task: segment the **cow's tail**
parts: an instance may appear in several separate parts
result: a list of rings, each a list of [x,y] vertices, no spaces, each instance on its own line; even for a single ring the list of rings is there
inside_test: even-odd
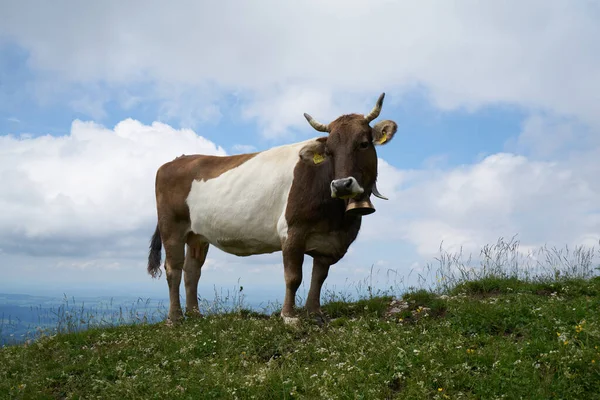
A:
[[[151,239],[149,248],[148,263],[147,271],[153,278],[160,277],[161,273],[160,267],[161,265],[161,257],[162,245],[160,233],[158,224],[154,233]]]

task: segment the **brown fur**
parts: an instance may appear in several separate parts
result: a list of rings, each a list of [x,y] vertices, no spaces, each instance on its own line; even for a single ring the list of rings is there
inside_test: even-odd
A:
[[[298,163],[294,171],[294,178],[289,197],[286,217],[288,224],[288,243],[283,250],[284,261],[289,260],[283,268],[287,287],[282,314],[287,315],[293,314],[295,293],[302,280],[302,270],[303,258],[299,253],[310,255],[313,259],[313,275],[306,303],[307,312],[320,315],[320,296],[321,288],[330,267],[342,258],[356,238],[361,226],[362,217],[349,215],[345,212],[347,201],[331,197],[329,185],[332,180],[351,176],[356,178],[366,191],[359,198],[368,198],[377,174],[377,156],[373,144],[373,130],[361,114],[349,114],[340,117],[329,124],[330,135],[317,139],[321,146],[309,145],[301,153],[304,162]],[[326,248],[311,248],[306,240],[312,236],[329,237]],[[312,160],[313,152],[325,152],[325,160],[316,166]],[[367,141],[370,145],[364,149],[359,149],[359,144]]]
[[[208,180],[216,178],[225,172],[239,166],[254,157],[257,153],[250,153],[223,157],[224,156],[193,155],[181,156],[172,161],[161,166],[158,170],[156,178],[156,192],[158,207],[164,207],[169,209],[169,212],[175,212],[178,217],[189,219],[189,211],[184,201],[189,193],[191,186],[193,180]],[[167,188],[169,189],[161,192],[161,188]],[[161,214],[168,214],[165,209]]]
[[[335,149],[333,153],[335,161],[333,175],[332,179],[336,179],[349,176],[354,176],[363,187],[366,192],[356,200],[367,198],[370,194],[371,188],[377,177],[377,156],[375,148],[372,143],[373,139],[373,130],[361,114],[351,114],[342,116],[329,124],[330,128],[330,133],[327,139],[326,147],[330,149]],[[369,146],[365,149],[358,149],[361,142],[368,142]]]
[[[198,155],[182,155],[173,160],[162,165],[157,172],[155,182],[155,192],[159,219],[150,248],[151,252],[149,256],[148,271],[153,277],[160,276],[160,262],[161,241],[173,236],[173,230],[182,228],[175,222],[189,223],[189,210],[185,201],[189,192],[194,179],[208,180],[213,179],[253,158],[258,152],[224,157],[220,156]]]

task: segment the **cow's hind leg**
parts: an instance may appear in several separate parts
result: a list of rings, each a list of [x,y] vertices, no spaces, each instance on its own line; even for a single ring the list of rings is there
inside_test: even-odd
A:
[[[169,324],[180,322],[183,317],[180,301],[179,291],[181,280],[182,270],[184,265],[185,255],[185,231],[177,226],[173,226],[172,229],[161,229],[161,232],[169,232],[163,239],[163,243],[165,250],[166,261],[165,266],[167,282],[168,282],[170,303],[169,308],[169,312],[167,322]]]
[[[185,257],[184,270],[184,279],[186,294],[186,316],[191,317],[200,317],[201,315],[199,309],[197,288],[198,290],[198,284],[201,274],[201,269],[206,259],[209,246],[210,245],[198,235],[194,234],[189,234],[187,241],[187,252]]]

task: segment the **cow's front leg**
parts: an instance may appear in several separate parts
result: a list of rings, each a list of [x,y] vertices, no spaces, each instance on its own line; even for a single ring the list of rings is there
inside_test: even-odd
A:
[[[331,264],[334,263],[332,259],[323,257],[315,257],[313,263],[312,275],[310,287],[306,302],[306,309],[309,315],[313,315],[316,319],[318,323],[326,322],[326,319],[322,312],[320,301],[322,286],[328,275]]]
[[[295,323],[299,320],[295,315],[295,297],[302,280],[302,268],[304,257],[303,248],[288,246],[283,249],[284,276],[286,285],[286,290],[281,315],[285,323]]]

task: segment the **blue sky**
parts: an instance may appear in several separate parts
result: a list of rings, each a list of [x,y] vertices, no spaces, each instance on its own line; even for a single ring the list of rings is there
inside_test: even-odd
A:
[[[305,112],[324,122],[346,112],[368,112],[381,92],[387,92],[381,118],[396,120],[399,132],[390,144],[380,147],[380,189],[390,201],[374,200],[377,212],[365,220],[363,231],[345,259],[335,266],[327,283],[338,286],[365,278],[372,264],[383,272],[393,268],[402,277],[433,262],[441,241],[452,251],[462,246],[476,256],[483,245],[518,234],[524,253],[541,245],[597,245],[600,235],[599,189],[597,158],[600,154],[600,120],[593,104],[600,102],[600,51],[597,3],[536,2],[431,6],[424,4],[376,1],[367,9],[358,1],[351,7],[337,8],[338,2],[309,2],[294,5],[264,1],[247,6],[236,15],[227,4],[196,2],[140,9],[133,3],[104,2],[101,6],[72,2],[29,8],[26,2],[0,5],[0,175],[4,189],[0,197],[0,292],[43,293],[97,292],[101,294],[133,291],[154,296],[167,296],[165,280],[152,281],[145,271],[146,248],[155,223],[153,180],[157,166],[182,153],[230,154],[302,140],[317,135],[301,116]],[[279,253],[242,259],[211,249],[200,287],[212,294],[212,286],[233,287],[239,279],[246,288],[267,288],[276,298],[283,295],[283,273]],[[260,11],[262,5],[271,7],[272,20]],[[306,257],[304,272],[310,274],[310,259]]]

